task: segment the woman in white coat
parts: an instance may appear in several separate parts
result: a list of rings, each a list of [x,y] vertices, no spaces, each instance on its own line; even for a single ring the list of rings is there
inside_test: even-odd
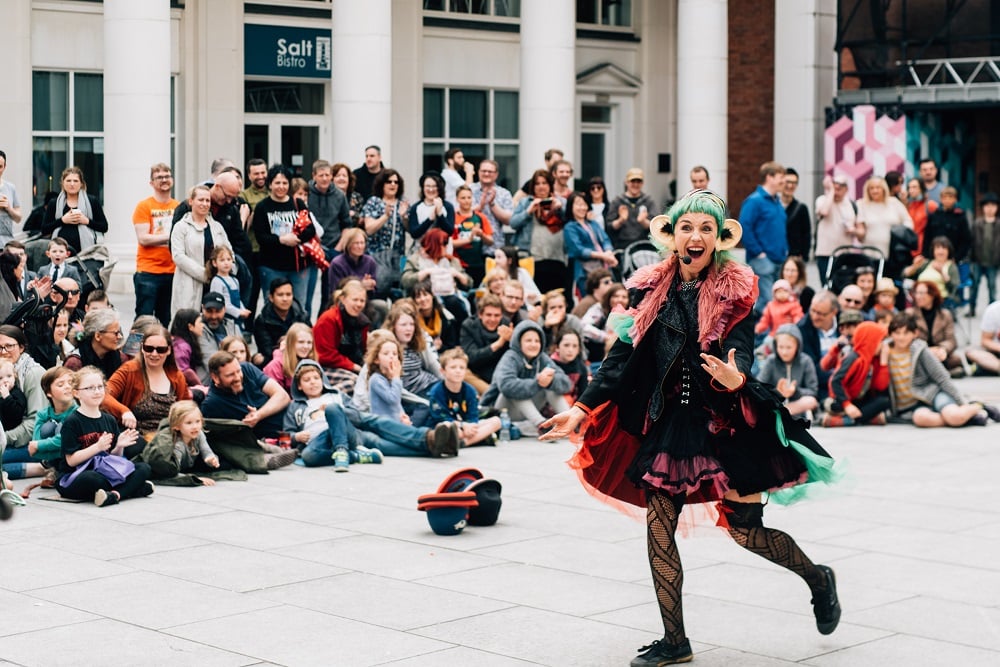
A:
[[[171,238],[171,253],[177,269],[174,275],[172,291],[172,309],[174,313],[181,309],[188,308],[200,311],[204,289],[208,281],[206,275],[206,264],[213,248],[217,246],[225,246],[232,249],[224,228],[210,216],[211,196],[209,187],[205,185],[196,185],[191,189],[188,200],[191,210],[175,223]],[[206,232],[211,236],[211,246],[206,245]]]

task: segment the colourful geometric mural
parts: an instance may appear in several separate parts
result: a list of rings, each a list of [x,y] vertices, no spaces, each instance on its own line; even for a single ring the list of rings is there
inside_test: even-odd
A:
[[[850,196],[855,199],[861,198],[865,181],[874,176],[883,176],[889,171],[905,172],[907,157],[906,117],[895,120],[885,115],[876,118],[875,106],[861,105],[852,109],[852,118],[842,117],[826,129],[824,136],[824,172],[831,176],[835,173],[846,175],[850,182]]]
[[[960,207],[968,211],[974,210],[974,187],[975,143],[967,122],[960,117],[940,112],[912,112],[895,120],[886,115],[877,116],[876,108],[868,104],[853,107],[850,117],[842,116],[824,131],[824,170],[826,175],[843,174],[850,180],[850,196],[855,199],[862,198],[864,183],[873,176],[883,176],[890,171],[899,171],[909,178],[917,175],[919,161],[927,156],[934,159],[939,168],[939,180],[958,189]]]

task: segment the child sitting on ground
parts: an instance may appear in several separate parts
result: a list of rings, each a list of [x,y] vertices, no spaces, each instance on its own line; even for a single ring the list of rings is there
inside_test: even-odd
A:
[[[0,420],[5,431],[10,431],[21,424],[27,411],[27,398],[18,385],[14,364],[4,359],[0,364]]]
[[[836,368],[845,355],[849,352],[854,333],[860,323],[865,320],[862,311],[855,309],[845,309],[838,316],[838,329],[839,337],[820,361],[820,368],[825,371],[831,371]]]
[[[197,404],[191,400],[183,400],[172,404],[168,414],[168,421],[173,439],[175,460],[178,465],[178,471],[183,473],[202,472],[209,472],[220,469],[220,460],[210,447],[205,434],[203,416]],[[212,486],[216,482],[210,477],[197,477],[205,486]]]
[[[493,434],[501,429],[500,417],[491,417],[479,422],[479,404],[475,388],[464,380],[468,367],[468,357],[461,348],[452,348],[442,353],[439,359],[445,378],[430,388],[430,424],[437,424],[445,422],[458,422],[465,446],[495,445]]]
[[[785,398],[785,404],[790,414],[801,415],[817,409],[818,405],[817,395],[818,381],[815,367],[811,359],[801,352],[802,340],[800,329],[794,323],[780,326],[774,337],[775,353],[766,359],[757,377],[760,382],[776,387],[777,391]]]
[[[403,354],[399,342],[394,339],[376,338],[367,350],[365,361],[368,374],[367,378],[371,412],[377,415],[398,420],[406,424],[411,424],[410,418],[402,407],[402,368]]]
[[[524,320],[516,326],[510,342],[510,348],[498,362],[491,385],[483,399],[484,404],[488,405],[495,401],[495,409],[509,408],[511,420],[522,420],[528,423],[520,426],[525,435],[533,435],[545,418],[541,411],[547,405],[555,414],[569,409],[564,396],[572,388],[569,378],[542,350],[544,333],[541,325],[531,320]]]
[[[793,294],[791,285],[788,280],[780,279],[774,282],[772,289],[772,300],[768,302],[759,321],[755,327],[755,333],[774,336],[778,328],[785,324],[796,324],[803,316],[802,308],[797,297]]]
[[[326,381],[322,368],[316,360],[302,359],[295,370],[291,393],[293,400],[286,410],[284,426],[301,452],[302,462],[309,467],[333,465],[336,472],[347,472],[351,463],[382,463],[382,453],[377,449],[370,449],[352,443],[343,409],[344,403],[343,395]]]
[[[581,354],[581,339],[578,333],[570,329],[565,329],[557,334],[555,349],[552,356],[552,360],[566,375],[571,383],[571,387],[565,396],[567,403],[571,406],[585,390],[589,383],[589,370]]]
[[[892,318],[898,311],[895,306],[897,297],[899,290],[892,279],[887,277],[878,279],[875,291],[875,303],[872,310],[873,320],[882,324],[888,325]]]
[[[826,427],[849,426],[865,424],[883,425],[887,423],[885,412],[891,405],[888,395],[889,379],[889,368],[881,363],[880,354],[882,344],[888,334],[887,326],[871,322],[860,322],[854,332],[849,350],[840,360],[829,382],[830,399],[826,402],[827,414],[823,417],[822,425]]]

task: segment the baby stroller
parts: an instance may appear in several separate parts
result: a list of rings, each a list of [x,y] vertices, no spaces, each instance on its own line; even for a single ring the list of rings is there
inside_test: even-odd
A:
[[[824,282],[827,288],[838,295],[845,286],[854,282],[857,269],[861,267],[871,267],[875,272],[876,281],[883,276],[885,257],[881,250],[872,246],[840,246],[833,250],[830,257]]]
[[[628,279],[634,272],[640,268],[660,262],[663,258],[657,250],[655,245],[649,240],[639,240],[630,244],[622,251],[618,251],[619,257],[618,271],[622,282]]]

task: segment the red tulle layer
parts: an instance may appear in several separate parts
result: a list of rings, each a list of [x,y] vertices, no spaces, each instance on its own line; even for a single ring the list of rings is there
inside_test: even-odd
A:
[[[643,481],[652,486],[658,488],[671,495],[686,495],[688,504],[695,504],[720,500],[729,488],[729,479],[719,462],[711,457],[698,455],[688,459],[676,460],[667,453],[658,453],[654,459],[650,471],[643,476]]]
[[[576,454],[568,461],[569,466],[576,470],[581,483],[588,493],[634,519],[645,515],[646,500],[644,491],[633,484],[625,474],[641,444],[638,439],[620,428],[618,424],[618,407],[612,402],[608,402],[594,410],[589,417],[583,432],[583,439]]]

